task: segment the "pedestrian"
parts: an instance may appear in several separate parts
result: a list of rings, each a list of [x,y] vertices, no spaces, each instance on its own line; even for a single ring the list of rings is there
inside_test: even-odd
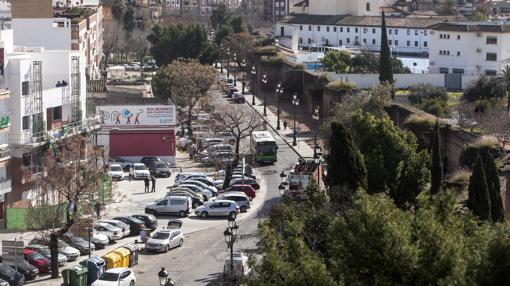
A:
[[[95,207],[97,219],[101,219],[100,213],[101,211],[101,204],[98,202],[100,201],[96,202]]]
[[[148,177],[145,177],[144,179],[145,187],[144,191],[147,192],[149,192],[149,184],[150,182]]]
[[[146,234],[144,229],[142,228],[140,231],[140,238],[142,243],[146,242],[145,241],[145,236]]]
[[[287,122],[285,121],[283,122],[284,130],[286,130],[287,126]]]
[[[155,192],[156,190],[156,180],[155,176],[151,176],[152,188],[152,192]]]

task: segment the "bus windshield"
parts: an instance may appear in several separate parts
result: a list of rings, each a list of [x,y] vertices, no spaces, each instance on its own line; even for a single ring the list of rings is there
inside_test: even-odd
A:
[[[258,153],[261,155],[272,155],[276,154],[277,150],[276,145],[274,142],[267,142],[265,143],[258,143],[256,149],[257,153]]]

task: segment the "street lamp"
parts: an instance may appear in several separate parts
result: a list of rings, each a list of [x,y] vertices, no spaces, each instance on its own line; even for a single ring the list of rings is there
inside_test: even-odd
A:
[[[163,266],[161,269],[162,270],[158,272],[158,276],[160,284],[160,286],[173,286],[175,285],[171,278],[168,277],[168,273]]]
[[[233,76],[234,74],[234,87],[236,86],[237,80],[237,71],[238,70],[234,71]],[[233,59],[234,63],[237,63],[237,55],[235,52],[233,55]]]
[[[263,89],[263,115],[266,116],[267,116],[266,109],[266,94]],[[267,76],[267,75],[265,72],[262,76],[262,82],[264,87],[265,87],[268,81]]]
[[[227,59],[226,57],[227,64],[226,68],[227,72],[227,78],[231,77],[230,76],[229,66],[230,64],[230,48],[227,48],[226,55],[227,53]]]
[[[313,116],[312,116],[314,121],[316,122],[315,130],[314,149],[314,158],[318,157],[317,148],[318,147],[320,148],[317,143],[318,131],[318,124],[320,117],[320,110],[318,106],[317,105],[314,109]]]
[[[230,249],[230,271],[233,272],[233,247],[235,243],[238,234],[238,230],[239,226],[236,223],[235,217],[229,215],[228,220],[228,226],[224,232],[224,236],[225,242]]]
[[[281,129],[280,126],[280,95],[282,95],[284,91],[283,90],[283,86],[282,88],[281,82],[279,82],[276,87],[275,94],[276,92],[277,106],[277,123],[276,130],[280,130]]]
[[[244,59],[243,59],[241,63],[242,75],[242,93],[245,94],[245,73],[246,63]]]
[[[223,67],[224,63],[222,62],[224,62],[223,55],[223,43],[221,43],[220,46],[220,73],[223,74]]]
[[[253,65],[251,68],[251,72],[252,78],[251,82],[252,88],[251,86],[252,98],[252,104],[254,107],[255,103],[255,83],[256,71],[256,67]]]
[[[293,112],[293,119],[294,123],[293,130],[293,141],[292,145],[295,146],[297,146],[297,139],[296,120],[296,108],[299,104],[299,100],[297,96],[297,93],[294,93],[292,98]]]

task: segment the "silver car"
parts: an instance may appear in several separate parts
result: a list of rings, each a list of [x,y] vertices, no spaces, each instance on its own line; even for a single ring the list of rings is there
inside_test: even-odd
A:
[[[167,252],[174,247],[178,247],[182,246],[184,242],[182,230],[178,229],[164,229],[155,233],[146,243],[146,248],[148,251],[152,251]]]
[[[121,221],[115,220],[101,220],[97,222],[103,223],[107,223],[119,228],[122,230],[123,237],[129,236],[130,234],[130,226],[125,223]]]
[[[95,223],[93,227],[97,232],[106,235],[111,242],[122,238],[123,234],[122,229],[119,228],[107,223]]]
[[[197,207],[195,210],[195,214],[200,217],[205,218],[212,216],[227,216],[236,217],[239,212],[240,212],[240,208],[236,204],[234,201],[228,200],[215,200],[214,202],[210,202],[202,206]]]
[[[243,192],[225,192],[227,193],[220,194],[217,199],[224,200],[234,201],[238,207],[239,207],[241,212],[246,212],[251,207],[251,203],[249,197]]]

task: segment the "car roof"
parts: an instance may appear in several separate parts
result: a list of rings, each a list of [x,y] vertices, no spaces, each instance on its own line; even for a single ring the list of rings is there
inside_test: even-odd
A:
[[[145,166],[145,164],[141,163],[133,163],[134,166],[141,166],[139,165]]]
[[[114,166],[122,168],[121,167],[121,165],[119,164],[110,164],[110,168]]]
[[[226,192],[221,194],[220,196],[222,197],[229,196],[239,196],[248,197],[244,192],[234,191],[229,191],[231,192]]]
[[[181,196],[177,195],[179,196],[171,196],[172,199],[176,198],[177,199],[188,199],[189,197],[190,196],[179,195]]]
[[[215,200],[214,203],[223,202],[234,203],[235,205],[235,202],[231,200],[221,199],[217,199],[219,200]]]
[[[111,219],[101,219],[103,220],[99,220],[98,222],[107,223],[113,223],[117,224],[120,223],[125,224],[125,223],[119,220]]]
[[[179,229],[161,229],[161,230],[154,232],[157,233],[168,233],[170,234],[176,232],[183,232]]]
[[[105,272],[110,273],[114,273],[118,274],[125,271],[125,270],[129,270],[129,268],[121,267],[119,268],[112,268],[105,271]]]

